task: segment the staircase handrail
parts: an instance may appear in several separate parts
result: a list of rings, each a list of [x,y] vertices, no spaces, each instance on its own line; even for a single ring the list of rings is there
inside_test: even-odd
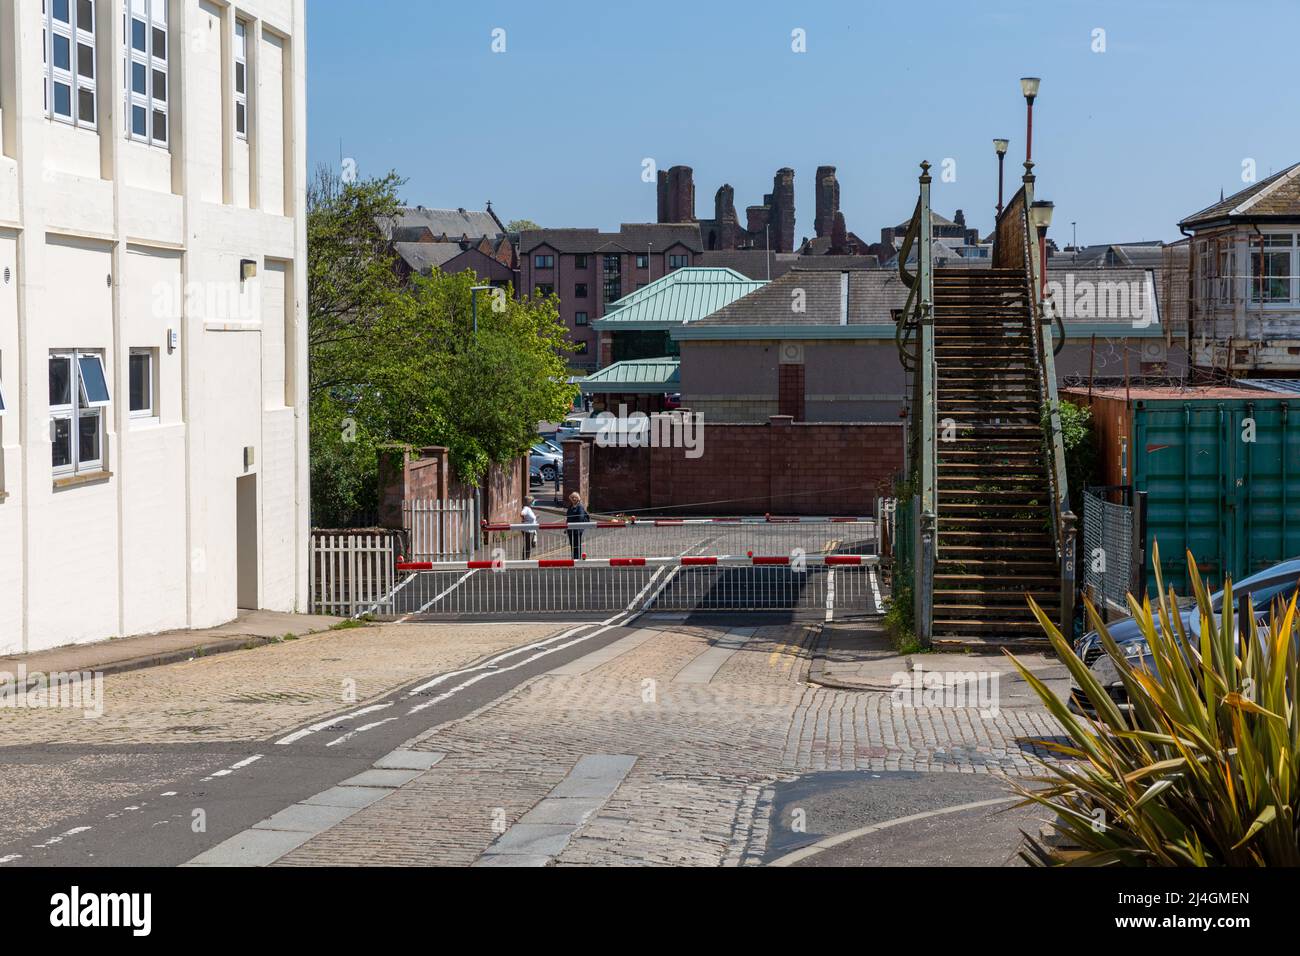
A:
[[[1054,356],[1059,350],[1053,341],[1052,316],[1048,314],[1042,295],[1045,262],[1041,261],[1039,244],[1034,241],[1030,211],[1033,205],[1035,178],[1027,162],[1023,186],[998,218],[995,234],[994,267],[1015,268],[1023,265],[1030,305],[1030,327],[1044,438],[1051,503],[1050,511],[1054,546],[1059,567],[1061,591],[1060,626],[1068,638],[1071,632],[1074,612],[1076,517],[1070,509],[1069,494]],[[1062,324],[1061,343],[1065,338]]]
[[[934,298],[933,233],[930,164],[924,160],[921,164],[920,191],[915,219],[917,226],[917,270],[912,285],[916,294],[915,319],[917,334],[916,363],[916,402],[913,409],[913,427],[916,431],[915,507],[917,520],[914,524],[916,540],[914,552],[916,562],[914,591],[916,636],[922,646],[928,647],[932,637],[934,571],[938,556],[937,531],[939,508],[937,489],[937,373],[933,308]],[[906,270],[900,264],[900,269],[906,278]]]

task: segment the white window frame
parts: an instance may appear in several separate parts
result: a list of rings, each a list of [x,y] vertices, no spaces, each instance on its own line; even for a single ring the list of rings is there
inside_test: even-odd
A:
[[[124,0],[123,20],[124,92],[124,131],[129,140],[164,149],[170,149],[170,100],[173,89],[169,66],[173,53],[167,18],[167,0]],[[145,50],[137,50],[133,42],[135,21],[143,22],[145,31]],[[137,66],[145,72],[145,92],[135,90],[134,76]],[[145,133],[136,132],[134,120],[136,110],[144,110]],[[162,58],[157,55],[155,36],[156,32],[161,32],[164,47]],[[162,138],[156,136],[155,114],[162,114]],[[160,92],[156,87],[155,76],[161,73],[164,89]]]
[[[1258,235],[1252,237],[1247,246],[1247,286],[1250,306],[1256,309],[1280,311],[1293,311],[1300,305],[1300,231],[1263,229],[1261,234],[1267,238],[1285,237],[1290,239],[1289,250],[1289,298],[1285,300],[1267,300],[1263,298],[1261,284],[1259,297],[1256,293],[1256,284],[1260,279],[1259,271],[1261,247]],[[1262,250],[1266,256],[1286,253],[1289,248],[1285,245],[1263,246]]]
[[[96,21],[96,0],[67,0],[69,20],[65,23],[55,18],[54,11],[55,0],[42,0],[44,23],[45,89],[46,112],[49,119],[76,127],[97,130],[99,113],[97,88],[98,64]],[[69,69],[57,68],[54,61],[54,37],[61,37],[69,42]],[[56,112],[55,88],[57,84],[69,88],[69,115]],[[91,54],[91,67],[96,75],[91,77],[82,76],[79,71],[79,54],[81,45],[89,47]],[[81,95],[84,91],[91,96],[93,116],[89,119],[81,118]],[[88,30],[80,21],[80,7],[82,2],[89,3],[90,21]]]
[[[249,91],[252,80],[248,50],[249,35],[251,27],[251,22],[238,16],[235,20],[234,37],[234,59],[235,67],[232,73],[232,85],[235,107],[235,133],[237,138],[249,142],[252,120]],[[240,92],[238,86],[238,68],[243,66],[244,82],[244,91]],[[240,105],[244,107],[244,130],[240,132],[238,122]]]
[[[131,348],[129,352],[127,397],[129,417],[133,424],[143,424],[158,423],[160,414],[158,407],[158,350],[153,348]],[[145,356],[148,360],[146,382],[148,389],[148,403],[145,409],[134,409],[129,406],[132,400],[131,381],[132,377],[131,360],[138,356]]]
[[[108,387],[102,352],[69,350],[51,350],[49,360],[67,360],[69,364],[69,402],[50,406],[50,422],[51,454],[53,458],[56,423],[65,419],[69,424],[69,463],[51,467],[56,478],[104,471],[105,465],[105,419],[112,397],[98,401],[88,401],[80,363],[85,360],[97,363],[104,378],[106,395]],[[80,456],[80,428],[82,419],[97,420],[99,454],[97,458],[83,461]]]

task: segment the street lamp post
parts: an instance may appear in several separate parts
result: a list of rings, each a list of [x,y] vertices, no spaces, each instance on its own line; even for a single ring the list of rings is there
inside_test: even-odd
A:
[[[1054,209],[1054,202],[1041,200],[1033,202],[1030,213],[1031,221],[1037,232],[1040,256],[1040,297],[1045,298],[1047,286],[1046,241],[1046,235],[1051,223]]]
[[[495,287],[488,285],[476,285],[471,288],[471,303],[473,330],[473,335],[476,340],[478,331],[477,308],[477,294],[484,291],[495,292]],[[483,523],[481,484],[474,489],[475,494],[474,501],[476,527],[482,527]]]
[[[1032,162],[1032,157],[1033,105],[1038,93],[1041,79],[1037,77],[1025,77],[1020,80],[1023,95],[1027,102],[1026,162]]]
[[[993,142],[998,159],[998,190],[997,215],[999,219],[1004,209],[1004,163],[1010,140],[1003,138],[996,138]]]
[[[474,336],[477,336],[478,329],[477,310],[477,294],[482,291],[493,292],[496,288],[490,285],[486,286],[479,285],[471,287],[471,300]]]

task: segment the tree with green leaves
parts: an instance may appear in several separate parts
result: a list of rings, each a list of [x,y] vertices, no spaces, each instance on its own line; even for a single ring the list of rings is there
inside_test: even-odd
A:
[[[524,218],[512,220],[506,224],[506,231],[509,233],[518,233],[527,230],[536,230],[541,228],[537,223],[529,219]]]
[[[370,521],[377,506],[377,452],[384,443],[446,446],[460,480],[477,484],[492,464],[503,464],[526,452],[536,437],[536,422],[561,419],[571,407],[576,389],[568,384],[565,357],[571,349],[553,296],[516,300],[509,288],[477,292],[478,329],[475,335],[471,288],[479,282],[472,271],[401,278],[392,248],[378,224],[398,214],[400,179],[394,174],[344,184],[328,170],[320,170],[309,189],[308,236],[312,513],[317,526],[346,527]]]

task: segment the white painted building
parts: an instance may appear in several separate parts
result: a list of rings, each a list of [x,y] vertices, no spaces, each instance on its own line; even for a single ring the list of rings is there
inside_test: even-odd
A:
[[[305,229],[305,0],[1,0],[0,5],[0,549],[0,654],[229,621],[241,607],[305,609],[308,518]]]

